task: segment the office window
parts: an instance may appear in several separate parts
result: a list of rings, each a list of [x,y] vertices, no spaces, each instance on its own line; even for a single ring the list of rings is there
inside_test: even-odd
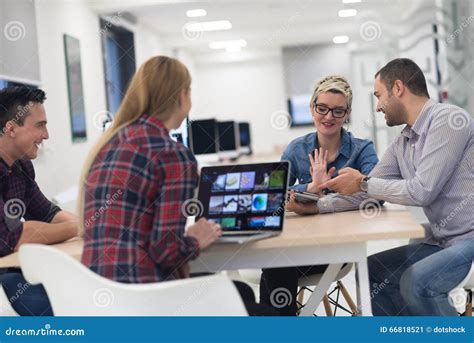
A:
[[[136,71],[136,67],[134,43],[134,36],[132,32],[122,27],[115,25],[110,21],[101,18],[102,47],[105,76],[105,82],[107,101],[107,110],[114,115],[117,111],[128,86],[130,80]]]
[[[0,80],[0,89],[1,89],[12,86],[24,86],[35,89],[37,88],[37,86],[29,84],[21,83],[7,80],[1,79]]]
[[[82,77],[82,72],[80,48],[80,41],[74,37],[64,34],[63,36],[64,44],[66,69],[68,92],[69,108],[72,137],[73,141],[84,141],[87,137],[85,106]]]

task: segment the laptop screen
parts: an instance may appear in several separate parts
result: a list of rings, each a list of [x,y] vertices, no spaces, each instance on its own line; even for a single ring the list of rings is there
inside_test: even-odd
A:
[[[280,161],[282,162],[239,165],[234,165],[207,167],[201,169],[198,198],[204,208],[201,216],[213,221],[220,224],[223,230],[227,231],[234,230],[268,230],[281,231],[283,227],[283,222],[285,211],[284,207],[288,181],[289,161]]]

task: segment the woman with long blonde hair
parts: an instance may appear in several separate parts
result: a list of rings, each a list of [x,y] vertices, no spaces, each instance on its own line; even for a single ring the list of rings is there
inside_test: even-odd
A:
[[[92,149],[86,161],[82,177],[79,206],[84,239],[83,263],[95,272],[107,278],[126,283],[147,283],[186,277],[188,273],[187,262],[198,256],[199,252],[211,244],[221,233],[219,226],[204,219],[189,227],[185,235],[186,218],[182,210],[183,202],[193,197],[193,191],[197,184],[197,163],[192,153],[184,146],[170,139],[169,130],[179,127],[191,108],[190,88],[191,78],[187,69],[180,61],[164,56],[158,56],[150,59],[143,64],[134,76],[111,126]]]
[[[198,182],[197,163],[191,151],[181,144],[170,139],[168,130],[179,127],[191,108],[190,88],[191,78],[185,66],[178,60],[162,56],[150,59],[141,66],[133,78],[112,125],[92,150],[85,164],[82,180],[79,212],[82,216],[84,243],[82,262],[95,272],[107,278],[126,283],[147,283],[189,277],[188,261],[197,257],[199,253],[217,239],[222,233],[219,225],[203,218],[185,231],[185,201],[191,199]],[[250,287],[240,282],[234,282],[250,315],[273,315],[273,309],[255,303],[255,297]]]

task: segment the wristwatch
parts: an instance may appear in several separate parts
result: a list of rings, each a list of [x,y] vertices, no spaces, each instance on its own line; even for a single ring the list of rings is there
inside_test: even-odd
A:
[[[369,176],[365,176],[360,182],[360,187],[361,191],[366,192],[367,194],[368,190],[368,182],[370,178]]]

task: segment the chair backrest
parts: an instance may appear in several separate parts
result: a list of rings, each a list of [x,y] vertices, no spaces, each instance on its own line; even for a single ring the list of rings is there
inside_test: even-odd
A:
[[[75,201],[78,197],[79,193],[79,187],[77,186],[73,186],[68,188],[62,192],[55,195],[51,200],[54,203],[58,205],[63,205],[67,203]]]
[[[474,289],[474,261],[471,266],[470,270],[464,279],[458,286],[457,288],[463,288],[467,290],[471,290]]]
[[[18,314],[13,308],[2,286],[0,284],[0,316],[19,316]]]
[[[25,278],[32,284],[43,284],[47,293],[55,315],[64,316],[216,316],[247,316],[246,310],[238,292],[231,280],[222,274],[195,278],[148,284],[126,284],[113,281],[100,276],[90,270],[72,257],[52,247],[38,244],[25,244],[20,247],[19,255],[21,267]]]

